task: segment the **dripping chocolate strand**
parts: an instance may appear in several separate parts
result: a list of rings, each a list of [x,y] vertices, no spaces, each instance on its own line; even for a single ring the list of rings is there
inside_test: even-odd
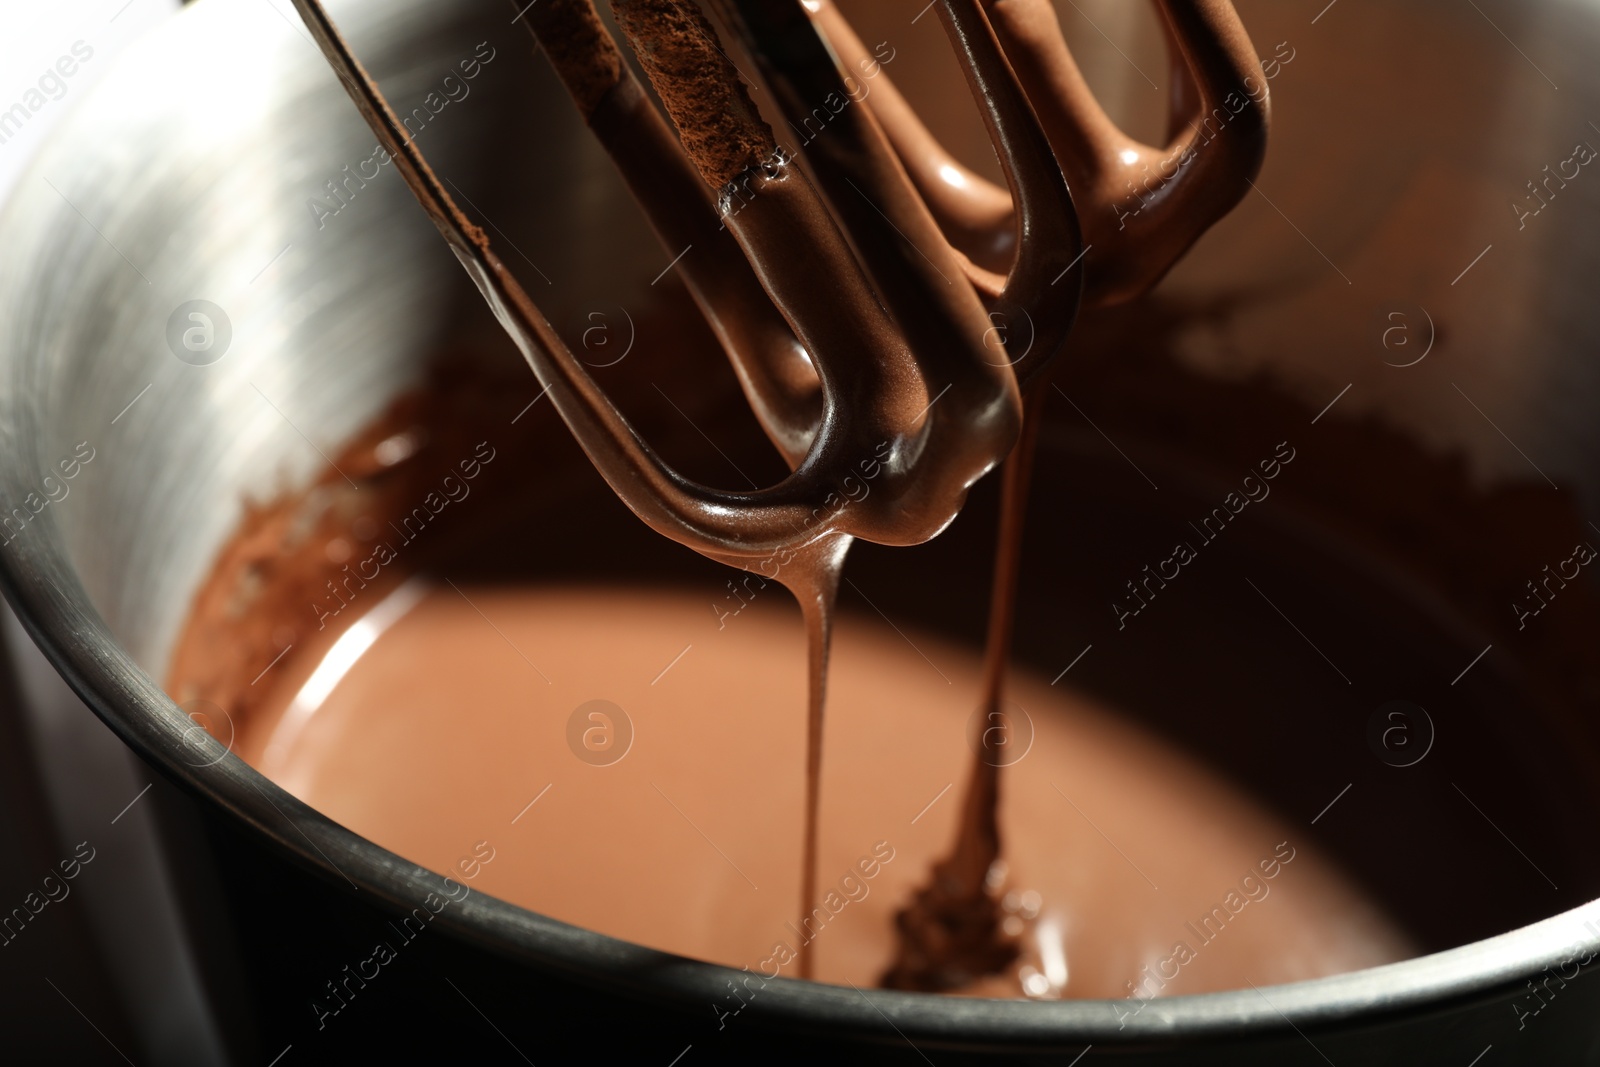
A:
[[[976,978],[1005,971],[1020,954],[1016,939],[1006,934],[994,878],[1004,845],[999,821],[1001,768],[1009,762],[1006,746],[1012,743],[1015,727],[1005,702],[1005,677],[1013,635],[1026,511],[1046,382],[1042,380],[1029,392],[1022,438],[1002,469],[1002,498],[986,638],[979,732],[958,816],[956,837],[949,856],[935,864],[927,884],[896,914],[897,956],[879,981],[883,987],[940,993],[962,988]]]
[[[1107,160],[1148,164],[1156,150],[1137,145],[1116,130],[1083,83],[1046,0],[983,0],[1021,81],[1037,107],[1055,155],[1094,215],[1084,223],[1087,238],[1103,246],[1098,256],[1087,256],[1085,289],[1096,304],[1130,300],[1155,284],[1207,227],[1236,203],[1261,163],[1268,112],[1263,78],[1258,111],[1235,129],[1235,136],[1202,167],[1191,167],[1132,232],[1121,234],[1127,219],[1151,206],[1119,207],[1121,190],[1107,189],[1117,171]],[[890,987],[927,990],[953,989],[1010,965],[1018,949],[1003,933],[993,877],[1002,847],[999,816],[1001,761],[988,743],[993,731],[980,734],[951,855],[936,864],[930,881],[897,916],[898,956],[882,981]],[[1250,84],[1248,70],[1261,71],[1242,26],[1226,0],[1176,0],[1161,4],[1174,78],[1170,123],[1173,158],[1192,152],[1193,117]],[[1003,692],[1019,576],[1021,539],[1046,373],[1031,381],[1022,441],[1006,466],[987,642],[982,723],[998,723],[1000,737],[1010,733]],[[953,184],[936,175],[953,163],[902,98],[892,91],[879,93],[877,109],[890,128],[898,152],[916,157],[911,167],[919,187],[942,214],[949,240],[994,247],[995,241],[974,233],[978,218],[993,218],[993,186],[981,181]],[[848,57],[861,49],[859,39],[827,0],[819,0],[815,18]],[[1012,307],[1036,308],[1049,294],[1037,284],[1018,292]],[[1106,233],[1107,206],[1119,220],[1118,233]],[[986,271],[969,266],[968,277],[982,289]]]
[[[1039,348],[1033,359],[1012,359],[1019,377],[1041,368],[1061,349],[1075,317],[1081,278],[1076,272],[1066,286],[1045,292],[1073,269],[1081,245],[1069,193],[1048,146],[1006,64],[986,20],[974,3],[945,6],[941,17],[960,55],[971,90],[980,103],[1019,209],[1015,223],[1031,237],[1012,258],[1008,275],[987,285],[992,303],[1010,309],[1025,301]],[[830,596],[807,609],[812,668],[807,771],[807,842],[803,859],[802,900],[805,907],[815,900],[816,821],[831,589],[837,586],[838,570],[806,572],[828,581]],[[1031,450],[1007,465],[1008,497],[1018,501],[1008,511],[1007,534],[998,560],[990,674],[986,687],[991,702],[998,708],[1010,626],[1011,601],[1017,578],[1016,547],[1020,542],[1022,510]],[[871,201],[861,186],[885,192],[893,213],[913,216],[908,227],[915,234],[919,203],[903,195],[909,186],[869,124],[850,131],[819,162],[819,178],[827,189],[833,177],[864,160],[877,160],[882,170],[864,175],[862,185],[846,178],[853,191]],[[975,780],[967,805],[975,825],[987,824],[989,833],[970,834],[980,855],[956,857],[957,868],[978,869],[976,890],[957,893],[960,906],[988,902],[982,882],[999,849],[993,798],[998,779],[992,774]],[[837,73],[822,50],[816,49],[785,71],[771,65],[791,105],[808,87],[824,87]],[[788,31],[786,46],[804,55],[802,42],[815,39],[797,13],[763,11],[754,30],[743,22],[747,8],[729,19],[749,35]],[[998,916],[992,916],[987,927],[968,940],[992,948],[998,938]],[[808,947],[801,947],[801,975],[809,978],[813,964]],[[836,210],[861,211],[855,199],[845,195],[843,207],[834,191]],[[863,254],[883,262],[883,246],[867,244]],[[985,969],[1002,965],[1007,959],[985,960]],[[677,94],[662,93],[670,112]],[[689,26],[688,30],[709,34],[707,27]],[[806,606],[809,602],[801,589],[794,590]],[[685,120],[674,110],[674,118],[682,129]],[[973,879],[956,878],[962,887]]]
[[[967,275],[999,313],[1026,316],[1031,340],[1026,351],[997,353],[1029,387],[1037,409],[1048,366],[1064,345],[1076,315],[1081,284],[1081,241],[1066,182],[976,0],[947,0],[939,4],[940,17],[994,142],[1017,208],[1006,221],[1019,230],[1005,276],[968,269]],[[987,876],[1001,850],[997,814],[999,767],[981,751],[963,801],[963,818],[953,854],[936,869],[932,883],[899,917],[900,953],[884,984],[915,989],[956,988],[971,978],[1004,969],[1016,955],[1016,947],[1002,936],[997,905],[988,890]],[[742,32],[787,113],[805,114],[809,100],[825,98],[839,76],[833,59],[796,9],[752,2],[723,3],[724,16]],[[1032,448],[1025,422],[1023,443],[1006,465],[1004,514],[991,609],[984,701],[993,714],[1000,714]],[[810,145],[820,182],[840,211],[861,210],[862,186],[851,180],[847,191],[829,183],[829,169],[861,168],[863,159],[903,176],[891,148],[870,118],[844,113]],[[933,222],[923,204],[891,200],[883,210],[908,214],[905,232],[924,234]]]
[[[800,605],[806,629],[807,653],[807,703],[805,751],[805,787],[798,929],[805,930],[819,899],[818,874],[821,827],[820,807],[822,762],[828,671],[838,587],[848,546],[846,541],[804,563],[785,583]],[[798,976],[809,979],[815,977],[816,957],[810,938],[802,938],[798,947]]]

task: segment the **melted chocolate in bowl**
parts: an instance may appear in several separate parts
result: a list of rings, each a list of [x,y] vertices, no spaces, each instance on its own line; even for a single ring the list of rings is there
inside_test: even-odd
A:
[[[871,985],[893,958],[893,916],[954,833],[953,788],[972,759],[994,486],[935,543],[863,553],[848,567],[824,761],[823,890],[809,920],[796,925],[806,675],[801,620],[776,585],[707,563],[643,530],[599,481],[553,416],[527,413],[472,353],[454,352],[430,391],[402,400],[326,470],[316,487],[255,510],[202,589],[168,684],[176,700],[219,706],[238,730],[234,751],[301,799],[391,851],[448,874],[468,840],[488,842],[477,888],[547,915],[654,947],[772,975],[791,974],[801,943],[814,946],[820,980]],[[1335,524],[1317,512],[1344,474],[1291,429],[1315,416],[1259,387],[1206,385],[1152,353],[1132,371],[1100,367],[1108,391],[1135,380],[1154,427],[1198,390],[1218,414],[1205,441],[1217,456],[1183,455],[1179,441],[1133,440],[1150,461],[1136,470],[1068,420],[1069,403],[1046,409],[1009,710],[1018,723],[1003,809],[1007,918],[1023,952],[1001,975],[962,984],[966,994],[1051,998],[1173,995],[1341,973],[1492,933],[1501,920],[1472,902],[1454,911],[1430,873],[1474,863],[1476,814],[1393,792],[1401,773],[1437,788],[1500,762],[1495,744],[1462,744],[1418,711],[1447,697],[1490,724],[1499,701],[1535,699],[1490,672],[1482,705],[1455,697],[1442,674],[1474,653],[1436,613],[1437,596],[1472,596],[1454,564],[1366,546],[1358,503]],[[761,454],[752,423],[706,388],[700,410],[664,446],[693,465]],[[1382,449],[1403,478],[1432,477],[1453,510],[1409,515],[1418,529],[1502,508],[1402,442],[1347,432],[1340,450]],[[1285,797],[1309,811],[1320,796],[1392,820],[1393,838],[1332,835],[1281,815]],[[1300,769],[1330,762],[1327,745],[1360,770],[1366,799],[1310,787]],[[1529,516],[1548,538],[1582,537],[1556,500]],[[1190,549],[1186,563],[1141,552],[1156,526]],[[1363,638],[1312,642],[1284,614]],[[679,362],[676,342],[642,353],[638,374]],[[694,329],[684,319],[641,324],[655,337]],[[285,646],[295,649],[261,679],[257,665]],[[1459,829],[1411,836],[1442,817]],[[1259,417],[1221,433],[1231,411]],[[1500,905],[1530,907],[1514,889]]]
[[[955,832],[954,791],[971,760],[981,672],[978,651],[951,639],[980,608],[958,587],[932,612],[878,614],[927,578],[917,565],[888,582],[881,566],[856,566],[831,665],[831,730],[823,755],[823,890],[814,909],[797,909],[792,890],[800,857],[806,679],[801,621],[779,589],[731,571],[661,586],[686,560],[649,573],[649,585],[617,575],[615,560],[651,548],[583,473],[568,500],[541,491],[542,477],[517,460],[522,443],[465,445],[466,430],[490,421],[490,411],[451,411],[469,425],[427,426],[413,405],[336,463],[358,486],[331,470],[318,490],[263,510],[234,544],[203,594],[168,687],[179,700],[214,702],[239,729],[234,751],[294,795],[386,848],[445,873],[481,827],[498,827],[476,887],[549,916],[668,951],[777,975],[793,973],[801,945],[815,946],[819,980],[873,985],[893,957],[894,915]],[[1023,950],[1014,965],[959,985],[969,995],[1117,997],[1159,975],[1146,992],[1196,992],[1339,973],[1411,955],[1409,939],[1314,843],[1196,760],[1159,741],[1080,689],[1019,669],[1007,697],[1015,722],[1003,813],[1008,921]],[[268,677],[218,671],[217,648],[232,646],[252,665],[260,638],[297,648]],[[532,515],[493,524],[493,499],[529,500]],[[537,531],[566,526],[575,540],[539,546]],[[1165,699],[1204,691],[1175,673]],[[381,463],[419,440],[430,442],[390,467]],[[421,509],[383,509],[413,491]],[[1062,618],[1029,621],[1058,633]]]

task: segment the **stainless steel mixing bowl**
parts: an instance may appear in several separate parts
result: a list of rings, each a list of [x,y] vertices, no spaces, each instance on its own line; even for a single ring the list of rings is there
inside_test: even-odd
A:
[[[272,883],[284,956],[318,953],[321,934],[413,907],[442,880],[317,814],[217,745],[197,747],[193,725],[158,686],[191,597],[248,498],[302,483],[421,372],[443,339],[494,332],[460,271],[375,146],[288,7],[261,0],[202,0],[128,55],[51,139],[0,220],[0,495],[7,517],[0,567],[6,594],[33,638],[88,706],[142,757],[184,787],[210,828],[230,894]],[[1590,519],[1600,490],[1600,313],[1590,295],[1600,222],[1600,178],[1583,171],[1537,202],[1526,184],[1600,136],[1582,108],[1596,100],[1600,6],[1587,0],[1238,3],[1263,53],[1277,55],[1275,143],[1258,191],[1168,280],[1162,298],[1188,311],[1170,335],[1174,359],[1219,382],[1261,376],[1331,422],[1367,420],[1460,459],[1483,485],[1559,483]],[[1600,902],[1399,965],[1317,981],[1156,1001],[1130,1019],[1112,1001],[984,1002],[776,981],[725,1031],[710,1010],[737,972],[622,943],[477,894],[441,916],[428,967],[493,976],[477,1009],[527,1049],[614,1047],[668,1061],[830,1053],[915,1062],[1480,1063],[1600,1063],[1595,984],[1572,975],[1600,949]],[[499,4],[350,0],[329,5],[405,113],[437,91],[448,105],[419,111],[422,143],[468,204],[517,237],[518,266],[558,324],[596,300],[640,302],[665,262],[554,82]],[[403,996],[405,1027],[380,1039],[354,1022],[257,1018],[262,1063],[287,1039],[299,1057],[327,1055],[359,1031],[365,1049],[452,1043],[440,1019],[477,1019],[432,975],[427,998]],[[1106,3],[1082,7],[1127,47],[1099,53],[1089,70],[1135,124],[1158,110],[1159,43],[1143,16]],[[931,20],[889,4],[861,14],[869,35],[894,35],[906,84],[941,66]],[[511,1055],[487,1030],[482,1055]],[[93,451],[69,481],[60,464]],[[479,73],[465,80],[458,63],[477,54]],[[1091,26],[1068,25],[1092,52]]]

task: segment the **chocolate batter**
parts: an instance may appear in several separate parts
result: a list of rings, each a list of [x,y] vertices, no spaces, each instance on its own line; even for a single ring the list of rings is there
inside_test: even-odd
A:
[[[793,654],[803,629],[777,596],[746,585],[749,601],[732,616],[707,610],[724,592],[721,579],[663,589],[639,580],[605,586],[623,558],[647,546],[549,416],[522,419],[515,439],[490,430],[493,459],[478,460],[484,427],[504,427],[523,401],[488,382],[451,400],[446,383],[406,401],[339,456],[320,486],[257,506],[199,598],[168,688],[224,706],[238,729],[234,750],[279,783],[364,836],[426,866],[449,870],[463,837],[496,841],[488,892],[565,920],[646,944],[767,974],[798,975],[798,953],[811,952],[818,979],[873,984],[897,955],[892,915],[955,832],[961,813],[954,788],[970,755],[960,744],[984,670],[979,656],[919,629],[898,633],[876,616],[844,614],[832,672],[817,903],[798,917],[793,908],[794,839],[771,828],[803,805],[804,668]],[[1029,713],[1037,733],[1001,804],[1010,868],[997,910],[1018,950],[1010,968],[957,990],[973,995],[1127,997],[1217,989],[1335,972],[1408,955],[1411,946],[1308,843],[1205,770],[1083,697],[1014,670],[1008,697]],[[596,767],[568,748],[572,713],[597,698],[617,705],[631,720],[633,744],[617,763]],[[349,608],[316,629],[349,564],[370,558],[384,541],[400,548],[391,584],[355,587]],[[448,504],[410,545],[390,530],[453,474],[472,494]],[[552,510],[586,515],[582,536],[558,551],[527,532],[548,525]],[[581,585],[531,584],[518,568],[530,552],[561,551],[542,573],[594,574]],[[232,645],[241,649],[225,678],[204,651]],[[295,632],[295,648],[262,676],[276,654],[275,627]],[[532,514],[496,515],[498,504],[529,500]],[[1294,859],[1267,879],[1281,842]],[[1108,846],[1095,827],[1126,847],[1136,867]],[[637,573],[673,570],[647,557]],[[354,640],[330,654],[328,636]],[[1195,958],[1174,960],[1180,941]]]
[[[243,727],[235,751],[289,791],[380,845],[437,870],[457,860],[461,837],[493,839],[497,856],[474,887],[590,930],[768,975],[796,976],[804,953],[821,981],[875,985],[898,952],[893,916],[963,817],[953,788],[923,810],[966,771],[962,737],[982,675],[981,657],[916,628],[897,632],[879,617],[841,612],[830,674],[829,731],[824,750],[817,898],[801,915],[793,910],[794,836],[773,830],[803,806],[806,669],[795,654],[804,628],[780,597],[759,595],[720,631],[701,590],[685,588],[450,583],[422,579],[367,617],[378,632],[364,653],[303,662],[278,677],[269,703]],[[1011,768],[999,815],[1007,831],[1007,885],[997,910],[1017,947],[1015,961],[951,988],[970,995],[1125,997],[1183,943],[1195,954],[1162,992],[1194,992],[1316,976],[1403,958],[1411,945],[1303,837],[1200,767],[1088,699],[1028,672],[1013,672],[1009,695],[1035,725],[1031,752]],[[632,740],[618,761],[597,766],[570,748],[569,720],[597,699],[621,710],[593,723],[595,749],[631,728]],[[1270,880],[1259,864],[1276,859],[1294,857]],[[865,856],[878,865],[870,878],[857,866]],[[1250,903],[1231,912],[1229,892]]]

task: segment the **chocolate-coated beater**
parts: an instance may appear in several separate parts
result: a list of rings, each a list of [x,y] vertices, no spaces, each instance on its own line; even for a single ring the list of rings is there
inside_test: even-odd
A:
[[[1196,240],[1242,198],[1263,160],[1270,116],[1266,80],[1244,27],[1228,0],[1156,0],[1168,46],[1172,86],[1167,147],[1140,144],[1115,127],[1089,91],[1064,40],[1050,0],[980,0],[985,15],[1073,190],[1085,242],[1083,299],[1093,307],[1126,302],[1150,290]],[[1005,936],[992,878],[1002,851],[998,814],[1003,741],[1012,735],[1003,697],[1020,571],[1021,538],[1047,376],[1018,365],[1027,409],[1020,442],[1004,466],[999,534],[988,622],[981,721],[994,728],[983,731],[962,803],[959,828],[952,850],[897,918],[900,948],[882,983],[892,987],[928,990],[960,988],[977,976],[1003,971],[1018,954],[1015,940]],[[959,251],[968,280],[1003,314],[1049,315],[1051,294],[1036,287],[1018,301],[993,270],[1027,250],[1026,209],[1004,191],[961,165],[935,139],[881,70],[863,106],[875,115],[952,246]],[[783,47],[785,33],[763,0],[712,0],[742,17],[747,40],[795,123],[806,122],[805,64]],[[803,1],[846,69],[872,69],[872,57],[831,0]]]
[[[1067,46],[1051,0],[982,0],[982,5],[1071,185],[1088,251],[1083,300],[1091,308],[1126,302],[1150,290],[1206,230],[1228,213],[1246,193],[1264,158],[1270,121],[1269,94],[1259,58],[1230,0],[1154,0],[1168,47],[1171,88],[1166,146],[1147,145],[1120,131],[1095,100]],[[992,270],[1009,258],[1015,229],[1010,196],[960,163],[932,135],[885,74],[878,75],[867,107],[873,110],[949,240],[967,256],[969,275],[981,291],[994,288]],[[832,0],[805,0],[805,4],[846,66],[870,60],[870,54]]]
[[[798,465],[820,423],[816,373],[718,216],[738,215],[758,192],[745,161],[758,156],[766,167],[789,163],[753,109],[713,31],[690,6],[671,0],[615,0],[613,9],[695,161],[692,165],[617,54],[589,0],[554,0],[529,8],[524,20],[548,55],[587,122],[615,162],[668,250],[692,245],[708,252],[684,260],[677,268],[729,355],[761,423],[792,466]],[[965,0],[947,7],[946,25],[984,113],[1004,166],[1023,229],[1031,236],[982,295],[991,306],[1040,308],[1034,334],[1043,337],[1013,369],[1025,380],[1064,339],[1075,316],[1080,278],[1073,261],[1081,247],[1063,176],[975,1]],[[909,272],[903,267],[873,271],[872,262],[907,258],[926,280],[931,262],[910,238],[882,247],[885,216],[901,234],[928,233],[928,218],[881,130],[864,114],[841,116],[826,143],[807,150],[819,188],[850,239],[873,236],[855,249],[880,287]],[[785,39],[786,50],[806,56],[811,71],[802,92],[824,98],[845,92],[845,81],[800,6],[780,0],[763,16]],[[923,344],[936,345],[938,326],[913,313],[900,327],[921,332]],[[991,330],[986,336],[989,362],[1011,362]],[[905,306],[913,309],[926,295],[908,291]],[[935,268],[946,287],[951,282],[941,259]],[[715,195],[717,211],[694,210]]]
[[[710,557],[782,581],[796,594],[809,625],[811,672],[802,911],[815,899],[822,700],[831,609],[845,552],[855,536],[885,544],[916,544],[940,532],[957,514],[971,485],[1010,451],[1020,429],[1018,377],[1065,343],[1078,303],[1081,240],[1064,177],[975,0],[940,0],[942,16],[995,138],[1024,238],[994,300],[1032,299],[1054,280],[1068,279],[1040,317],[1038,353],[1013,361],[989,345],[990,316],[876,122],[862,109],[835,124],[826,147],[808,160],[816,183],[778,148],[693,0],[612,0],[617,19],[680,134],[675,143],[626,68],[588,0],[545,0],[526,14],[572,96],[671,250],[703,238],[705,253],[677,266],[710,323],[766,431],[793,468],[788,478],[764,490],[729,492],[693,483],[657,457],[606,397],[443,187],[317,0],[294,1],[359,109],[548,392],[560,415],[611,488],[648,526]],[[843,90],[842,77],[803,11],[786,0],[773,0],[793,31],[785,46],[807,55],[806,86],[826,92]],[[848,499],[865,471],[874,483],[871,493]],[[801,974],[811,974],[812,956],[802,947]],[[712,231],[718,220],[738,249]]]
[[[388,144],[401,173],[521,350],[567,424],[618,496],[652,528],[713,558],[743,567],[806,552],[822,541],[856,537],[887,544],[918,544],[952,520],[972,483],[1008,453],[1017,436],[1020,404],[1013,373],[985,342],[991,320],[888,144],[865,112],[839,124],[828,150],[811,159],[818,185],[780,151],[690,0],[615,0],[616,13],[680,131],[704,188],[692,202],[648,192],[643,198],[652,222],[671,235],[676,215],[705,214],[709,194],[764,293],[799,346],[785,345],[776,319],[750,313],[755,303],[722,302],[716,283],[730,277],[743,298],[753,291],[723,252],[714,272],[697,256],[680,263],[752,394],[772,437],[786,441],[794,472],[774,486],[742,493],[694,484],[660,459],[618,412],[444,188],[317,0],[295,0],[316,38],[373,130]],[[1059,275],[1082,249],[1061,170],[1035,162],[1049,150],[1013,79],[982,101],[998,130],[1022,224],[1034,230],[1001,293]],[[612,83],[563,76],[608,146],[648,146],[632,155],[612,149],[634,187],[683,176],[679,150],[656,134],[633,80],[619,64]],[[610,44],[586,0],[544,0],[528,17],[571,17],[590,23],[593,35],[580,61]],[[831,508],[842,483],[867,459],[887,454],[871,494],[843,509]],[[821,391],[819,410],[810,428],[794,415],[809,400],[795,364],[809,361]],[[568,70],[583,40],[568,36],[558,69]],[[981,21],[975,0],[949,0],[944,6]],[[1018,159],[1011,146],[1022,137],[1033,141],[1034,157]],[[992,34],[970,45],[998,49]]]

